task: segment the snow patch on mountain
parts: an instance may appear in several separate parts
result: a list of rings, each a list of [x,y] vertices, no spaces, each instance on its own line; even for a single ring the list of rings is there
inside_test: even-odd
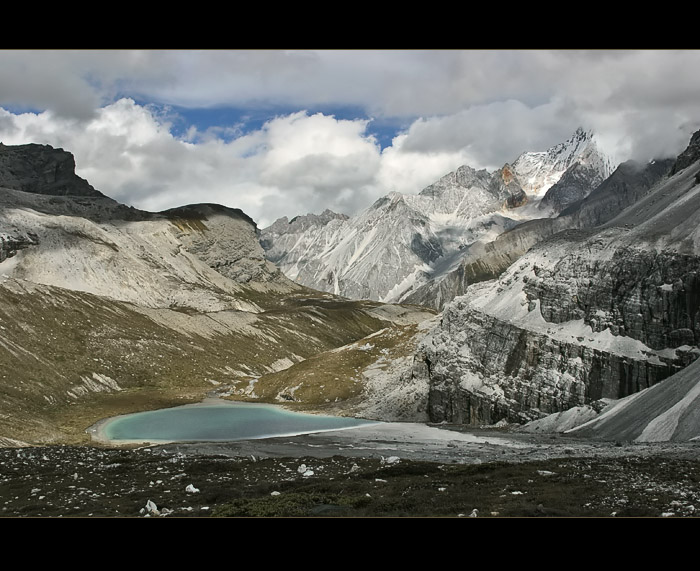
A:
[[[565,172],[576,163],[591,165],[600,171],[604,179],[612,173],[616,165],[599,150],[592,131],[579,128],[571,138],[544,151],[526,152],[520,155],[512,165],[525,192],[540,198],[561,179]]]

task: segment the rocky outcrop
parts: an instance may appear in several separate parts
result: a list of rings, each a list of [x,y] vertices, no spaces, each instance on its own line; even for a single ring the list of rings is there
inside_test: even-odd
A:
[[[72,154],[59,148],[54,148],[48,145],[31,144],[10,146],[0,143],[0,205],[4,208],[29,208],[36,211],[52,215],[76,216],[98,222],[107,222],[115,220],[128,221],[140,221],[153,219],[155,215],[120,203],[102,194],[75,173],[75,161]],[[0,226],[0,232],[8,230]]]
[[[700,185],[697,181],[700,162],[695,162],[669,177],[663,177],[629,207],[597,228],[561,230],[541,240],[495,280],[471,285],[466,292],[445,307],[441,324],[426,337],[416,354],[415,376],[429,378],[429,412],[431,420],[475,424],[508,421],[521,422],[606,399],[620,399],[654,386],[690,365],[700,356]],[[575,221],[582,223],[598,220],[599,206],[612,200],[610,193],[630,181],[631,170],[624,169],[617,183],[597,193],[589,203],[596,206]],[[640,180],[643,188],[667,167],[651,165]],[[627,196],[635,197],[638,191],[627,188]]]
[[[687,148],[677,157],[676,161],[671,170],[672,175],[677,173],[696,162],[700,159],[700,131],[694,133]]]
[[[465,308],[458,303],[445,312],[440,330],[422,345],[419,362],[413,368],[417,378],[428,372],[429,384],[429,414],[431,421],[470,424],[491,424],[503,419],[509,422],[526,422],[548,414],[604,399],[618,399],[654,385],[683,368],[683,359],[679,356],[667,357],[652,353],[636,355],[611,352],[604,348],[597,348],[594,343],[582,344],[578,335],[567,340],[527,329],[483,313]]]
[[[255,223],[251,218],[239,209],[230,208],[215,204],[195,204],[168,210],[161,213],[171,221],[176,230],[177,236],[187,251],[194,255],[222,275],[238,283],[261,282],[281,282],[292,285],[274,264],[266,260],[263,250],[259,242],[259,232]]]
[[[31,144],[12,146],[8,146],[0,143],[0,186],[21,191],[33,193],[60,196],[104,197],[85,180],[75,174],[75,161],[72,154],[59,148],[54,148],[48,145]]]
[[[30,231],[25,234],[21,234],[11,235],[13,234],[0,233],[0,264],[6,259],[14,256],[18,251],[28,247],[33,246],[38,244],[38,236]]]
[[[504,208],[510,209],[520,207],[527,203],[528,197],[522,187],[512,166],[506,163],[491,179],[490,185],[491,193],[502,199]]]
[[[581,320],[595,332],[609,330],[614,335],[623,335],[640,341],[651,348],[658,349],[700,344],[700,256],[670,252],[659,252],[628,247],[616,249],[609,260],[598,258],[593,248],[605,248],[603,241],[588,242],[592,250],[583,255],[580,250],[564,256],[553,265],[546,268],[535,266],[534,277],[528,278],[523,290],[529,301],[538,300],[541,313],[545,321],[553,323]]]

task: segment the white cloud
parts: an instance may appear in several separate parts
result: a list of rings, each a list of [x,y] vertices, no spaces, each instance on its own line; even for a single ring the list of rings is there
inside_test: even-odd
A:
[[[378,198],[387,192],[394,191],[404,193],[415,194],[444,175],[463,164],[475,165],[473,158],[469,154],[467,149],[459,149],[436,152],[428,152],[407,149],[406,145],[409,135],[402,134],[394,138],[392,145],[383,150],[380,169],[377,176],[377,188],[382,190],[374,198]]]
[[[79,174],[101,191],[121,201],[152,211],[204,200],[241,208],[265,226],[281,215],[292,216],[330,208],[350,215],[389,191],[416,192],[463,163],[480,168],[498,168],[527,150],[543,150],[567,138],[578,125],[594,129],[609,151],[615,151],[621,160],[631,157],[642,159],[679,153],[700,124],[700,76],[688,72],[700,66],[700,51],[628,50],[619,51],[475,50],[359,50],[89,51],[7,50],[0,52],[0,104],[15,111],[0,110],[0,140],[7,144],[46,143],[74,152]],[[282,105],[287,111],[252,131],[245,130],[242,125],[184,126],[175,137],[172,126],[183,121],[166,106],[253,106],[256,110]],[[367,117],[402,118],[406,128],[383,151],[370,133],[374,125]],[[340,105],[364,110],[361,118],[347,120],[314,111],[326,105]],[[132,98],[156,104],[137,105]]]
[[[403,145],[404,150],[419,153],[459,153],[469,157],[469,164],[476,168],[497,169],[507,162],[513,162],[522,152],[530,150],[544,150],[570,136],[580,124],[580,118],[574,114],[564,115],[563,110],[565,103],[558,101],[531,108],[516,99],[473,106],[451,115],[416,120],[408,129]]]
[[[306,207],[358,208],[357,197],[365,194],[364,187],[373,187],[380,162],[380,150],[374,139],[364,133],[368,121],[346,121],[319,114],[309,116],[302,112],[273,119],[257,131],[243,135],[228,142],[211,136],[195,144],[173,137],[167,123],[163,124],[150,110],[129,99],[122,99],[99,110],[88,122],[62,118],[51,112],[15,114],[0,109],[0,139],[6,144],[22,144],[30,141],[64,148],[75,154],[78,174],[104,193],[120,201],[149,210],[158,210],[195,202],[216,202],[242,209],[264,226],[283,215],[295,215]]]
[[[367,121],[359,120],[352,121],[340,120],[319,113],[309,116],[302,111],[286,117],[275,118],[264,126],[267,147],[260,177],[261,181],[281,188],[306,189],[329,197],[347,187],[355,188],[370,184],[374,178],[379,164],[379,148],[374,138],[365,134]]]

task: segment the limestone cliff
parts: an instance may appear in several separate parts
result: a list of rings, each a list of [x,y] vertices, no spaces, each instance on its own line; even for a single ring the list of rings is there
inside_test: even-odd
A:
[[[618,399],[654,385],[692,363],[700,353],[700,185],[697,180],[700,162],[694,162],[661,179],[626,210],[597,228],[556,232],[556,222],[550,222],[552,235],[536,244],[496,279],[473,285],[444,309],[441,324],[424,339],[416,355],[414,377],[429,379],[429,414],[433,421],[488,423],[503,419],[520,422],[604,399]]]

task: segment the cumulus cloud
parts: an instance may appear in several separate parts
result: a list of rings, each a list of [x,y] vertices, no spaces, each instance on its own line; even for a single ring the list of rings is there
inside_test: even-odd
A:
[[[259,130],[235,138],[228,142],[211,136],[195,144],[173,136],[167,123],[162,123],[154,112],[130,99],[123,99],[98,110],[91,121],[79,121],[61,117],[51,112],[14,114],[0,109],[0,139],[6,144],[20,144],[30,141],[65,148],[75,154],[78,173],[97,188],[117,200],[148,210],[159,210],[196,202],[216,202],[243,209],[262,225],[271,224],[278,216],[295,214],[306,208],[328,207],[353,211],[364,204],[359,203],[373,188],[380,161],[380,150],[373,137],[365,133],[367,121],[349,121],[319,114],[311,115],[301,112],[272,119]]]
[[[264,127],[268,148],[262,178],[276,184],[283,182],[295,186],[314,186],[320,191],[327,187],[331,192],[348,185],[362,185],[372,179],[377,167],[378,146],[373,137],[365,135],[367,120],[339,120],[319,113],[309,116],[303,111],[284,117],[276,118],[268,122]],[[328,169],[324,168],[326,164],[336,166]],[[340,176],[332,175],[333,171],[337,171]]]
[[[278,217],[332,209],[352,215],[389,191],[416,192],[463,164],[492,170],[515,160],[522,151],[545,149],[568,138],[578,125],[595,130],[605,150],[620,160],[672,156],[682,150],[700,123],[700,76],[689,72],[700,65],[700,51],[628,50],[615,51],[557,50],[354,50],[288,51],[282,50],[6,51],[0,53],[0,138],[6,144],[47,143],[75,153],[78,173],[101,191],[121,201],[152,211],[204,200],[241,208],[264,226]],[[270,118],[257,124],[190,125],[175,109],[219,106],[271,111]],[[380,147],[376,128],[393,122],[403,128]],[[332,112],[337,106],[358,109],[357,118]]]
[[[328,115],[299,112],[273,118],[260,128],[227,141],[213,136],[203,137],[191,132],[179,139],[172,134],[169,122],[155,109],[139,105],[130,99],[121,99],[96,111],[94,118],[84,121],[62,117],[53,112],[14,114],[0,108],[0,139],[6,144],[20,144],[30,141],[64,148],[75,154],[78,174],[109,196],[136,207],[154,211],[196,202],[216,202],[243,209],[264,227],[279,217],[322,211],[327,208],[352,215],[389,191],[417,192],[459,164],[469,160],[468,154],[456,151],[426,153],[403,148],[407,135],[396,136],[392,146],[382,151],[375,138],[367,132],[369,120],[341,120]]]

